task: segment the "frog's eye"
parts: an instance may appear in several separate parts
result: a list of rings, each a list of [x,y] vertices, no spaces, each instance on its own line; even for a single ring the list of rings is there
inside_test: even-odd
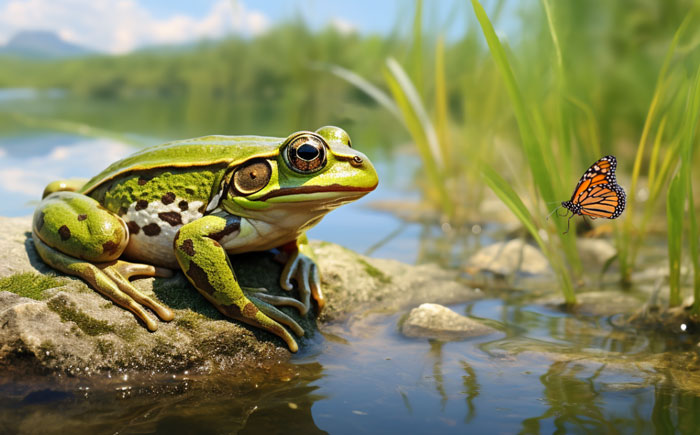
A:
[[[311,173],[322,169],[326,163],[326,144],[320,136],[310,133],[306,133],[293,138],[287,146],[287,159],[292,169],[301,173]]]
[[[233,186],[237,194],[249,195],[259,191],[267,185],[271,177],[271,169],[269,163],[264,160],[256,160],[248,163],[236,170],[233,176]]]

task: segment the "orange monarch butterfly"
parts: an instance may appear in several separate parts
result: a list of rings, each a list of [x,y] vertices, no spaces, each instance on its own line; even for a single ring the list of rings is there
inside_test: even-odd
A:
[[[569,230],[570,220],[576,215],[588,216],[594,219],[600,217],[610,219],[614,219],[620,216],[625,209],[626,201],[626,194],[622,187],[617,184],[615,173],[617,161],[614,156],[608,155],[595,162],[581,177],[569,201],[562,201],[561,206],[572,212],[568,222],[566,234]]]

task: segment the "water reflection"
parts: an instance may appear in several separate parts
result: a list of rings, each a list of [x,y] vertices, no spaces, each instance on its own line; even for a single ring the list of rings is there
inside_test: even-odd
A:
[[[564,361],[557,361],[552,364],[546,374],[541,376],[540,380],[544,388],[542,398],[547,404],[548,408],[542,415],[526,419],[522,423],[522,429],[520,433],[527,434],[541,433],[541,421],[551,419],[557,433],[588,432],[601,431],[605,433],[617,433],[616,425],[608,421],[603,413],[602,408],[605,404],[601,394],[596,389],[596,382],[606,365],[601,365],[589,375],[586,375],[587,367],[576,362]]]
[[[462,360],[460,362],[465,373],[462,377],[465,389],[462,393],[466,395],[467,411],[464,420],[465,424],[469,423],[476,415],[476,408],[474,402],[474,400],[479,396],[480,386],[477,380],[475,371],[466,361]]]
[[[0,392],[0,433],[257,433],[268,428],[272,434],[283,428],[294,433],[326,433],[316,426],[311,411],[313,403],[325,397],[316,393],[318,387],[311,384],[322,376],[322,367],[318,364],[304,364],[295,366],[280,366],[247,373],[250,377],[245,380],[239,379],[240,374],[219,374],[207,376],[180,375],[167,378],[160,376],[133,379],[123,382],[116,379],[35,379],[34,385],[28,385],[25,378],[20,383],[8,383],[6,378]]]

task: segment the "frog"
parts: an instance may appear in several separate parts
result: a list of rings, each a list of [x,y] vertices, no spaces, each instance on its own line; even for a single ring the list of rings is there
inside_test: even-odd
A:
[[[305,316],[315,302],[319,313],[327,302],[322,291],[320,269],[305,233],[333,209],[356,200],[374,190],[378,184],[377,172],[367,156],[353,147],[348,133],[339,127],[325,126],[313,131],[298,131],[286,137],[212,135],[146,147],[111,165],[91,179],[58,180],[47,185],[32,218],[32,238],[40,259],[54,269],[79,278],[112,302],[130,311],[150,331],[156,331],[160,321],[170,322],[175,313],[160,301],[138,290],[130,280],[140,277],[169,277],[180,270],[194,288],[225,316],[271,333],[281,338],[291,352],[298,352],[298,343],[288,330],[301,337],[306,331],[279,307],[288,306]],[[291,291],[296,280],[299,297],[272,295],[264,288],[245,287],[239,282],[232,267],[231,254],[273,250],[287,258],[278,281],[284,290]]]

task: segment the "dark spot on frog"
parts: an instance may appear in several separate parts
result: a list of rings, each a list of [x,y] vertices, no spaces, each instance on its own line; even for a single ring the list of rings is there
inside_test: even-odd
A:
[[[172,226],[182,225],[182,218],[179,212],[173,212],[175,211],[171,212],[164,212],[158,213],[159,218],[164,221],[168,223]]]
[[[137,201],[135,207],[135,211],[138,211],[146,209],[148,206],[148,201],[142,199]]]
[[[227,223],[225,227],[220,231],[208,236],[216,241],[220,240],[224,237],[240,229],[240,219],[230,219]]]
[[[203,291],[211,295],[213,295],[216,291],[216,290],[209,281],[208,277],[205,271],[193,261],[191,261],[188,271],[186,272],[187,276],[191,279],[194,284],[199,291]]]
[[[193,257],[196,253],[194,249],[194,245],[192,240],[191,239],[187,239],[183,241],[184,242],[180,245],[180,249],[188,255]]]
[[[67,240],[71,237],[71,233],[69,229],[66,225],[64,225],[59,228],[58,232],[60,236],[63,241]]]
[[[119,244],[114,242],[115,241],[110,241],[103,243],[103,253],[107,253],[112,254],[118,251],[119,249]]]
[[[189,206],[188,202],[186,200],[182,200],[178,203],[178,207],[179,207],[181,211],[187,211]]]
[[[125,215],[127,213],[128,209],[126,207],[120,206],[118,210],[118,214],[120,217]]]
[[[131,235],[138,234],[140,229],[140,228],[138,224],[132,221],[128,221],[127,224],[127,226]]]
[[[206,210],[207,205],[206,204],[202,204],[204,205],[200,206],[198,210],[200,214],[204,214]]]
[[[87,215],[85,214],[81,214],[77,216],[77,220],[79,221],[83,221],[83,220],[87,219]]]
[[[166,194],[162,196],[161,200],[163,204],[168,205],[174,202],[176,197],[176,195],[172,192],[167,192]]]
[[[150,223],[142,228],[144,232],[147,236],[156,236],[161,233],[161,228],[155,223]]]
[[[193,189],[189,188],[185,188],[185,192],[189,195],[194,195],[195,191]]]
[[[38,232],[39,230],[40,232],[44,224],[45,214],[43,211],[35,215],[35,220],[34,225]]]
[[[144,185],[152,179],[154,177],[152,177],[141,175],[139,177],[137,182],[139,186],[143,186]]]

